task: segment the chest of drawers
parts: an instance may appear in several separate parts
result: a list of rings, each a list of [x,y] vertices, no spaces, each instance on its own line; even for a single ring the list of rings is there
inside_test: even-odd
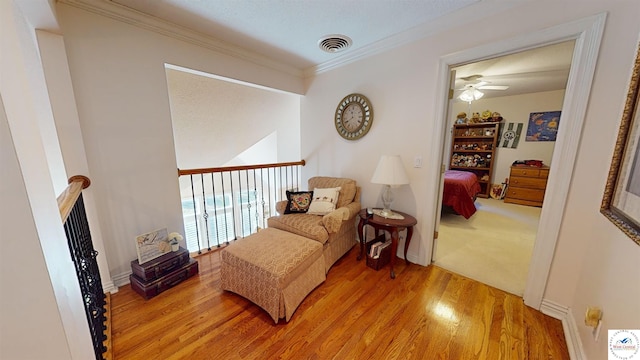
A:
[[[548,178],[549,170],[548,166],[544,166],[540,168],[532,167],[528,167],[512,166],[510,171],[509,186],[505,197],[504,202],[531,206],[542,206]]]

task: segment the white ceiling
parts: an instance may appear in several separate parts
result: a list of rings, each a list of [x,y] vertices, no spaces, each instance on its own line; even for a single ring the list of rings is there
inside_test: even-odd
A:
[[[338,59],[352,57],[358,52],[366,53],[377,47],[389,48],[399,39],[415,36],[416,29],[423,29],[440,21],[459,18],[451,16],[466,11],[475,17],[486,2],[478,0],[57,0],[64,3],[81,4],[89,8],[100,8],[106,5],[116,7],[120,13],[130,13],[132,19],[139,19],[141,15],[196,32],[203,36],[255,54],[286,67],[304,70],[321,67]],[[493,85],[509,85],[508,91],[484,90],[485,98],[543,91],[563,89],[567,81],[573,48],[573,41],[457,67],[456,90],[472,82],[464,82],[458,78],[473,75],[483,75],[478,81],[486,81]],[[340,53],[326,53],[319,48],[318,41],[325,36],[335,34],[346,35],[354,41],[352,47]]]
[[[565,89],[568,78],[574,47],[574,40],[561,43],[533,49],[461,66],[454,68],[456,72],[455,92],[453,96],[458,96],[464,86],[482,81],[487,82],[491,85],[504,85],[509,86],[509,90],[481,90],[486,98]],[[482,77],[474,81],[465,81],[461,79],[473,75],[482,75]]]
[[[340,55],[323,52],[317,44],[322,37],[335,34],[345,35],[352,39],[353,45],[348,51],[352,52],[435,19],[480,0],[107,0],[152,16],[172,22],[237,46],[251,50],[283,63],[292,65],[297,68],[304,69],[326,62]]]

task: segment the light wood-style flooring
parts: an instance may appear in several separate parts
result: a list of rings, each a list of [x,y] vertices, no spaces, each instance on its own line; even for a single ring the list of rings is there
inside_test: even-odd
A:
[[[314,290],[297,309],[289,323],[281,319],[277,326],[265,311],[238,295],[219,290],[219,251],[198,257],[200,274],[147,301],[126,286],[111,296],[112,353],[115,360],[136,359],[373,359],[555,359],[569,359],[561,322],[525,306],[521,298],[433,266],[405,265],[404,260],[396,262],[396,280],[389,279],[388,266],[378,271],[368,268],[364,259],[356,262],[357,247],[335,264],[328,274],[326,282]]]

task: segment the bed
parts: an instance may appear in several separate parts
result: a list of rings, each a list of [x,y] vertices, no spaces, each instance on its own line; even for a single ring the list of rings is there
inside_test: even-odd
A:
[[[476,212],[476,208],[474,202],[477,194],[482,191],[477,177],[474,173],[466,171],[450,170],[445,171],[445,177],[443,195],[443,205],[451,207],[456,213],[461,215],[468,219]]]

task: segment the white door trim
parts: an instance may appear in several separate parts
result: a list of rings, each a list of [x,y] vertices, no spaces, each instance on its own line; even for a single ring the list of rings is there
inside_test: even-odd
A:
[[[450,67],[495,57],[574,39],[575,47],[563,105],[559,129],[551,165],[548,185],[546,191],[523,299],[525,304],[539,310],[541,306],[550,270],[561,225],[583,125],[601,40],[606,18],[606,12],[593,16],[499,42],[481,46],[445,56],[440,59],[438,79],[439,99],[436,111],[436,119],[446,119],[448,101],[445,96],[448,88]],[[447,126],[447,121],[438,121],[435,125],[434,134],[440,134],[435,140],[432,146],[433,153],[443,156],[443,145]],[[427,259],[432,259],[433,238],[427,246]],[[438,170],[433,165],[432,174],[440,174]],[[438,161],[433,163],[439,167],[442,161]]]

